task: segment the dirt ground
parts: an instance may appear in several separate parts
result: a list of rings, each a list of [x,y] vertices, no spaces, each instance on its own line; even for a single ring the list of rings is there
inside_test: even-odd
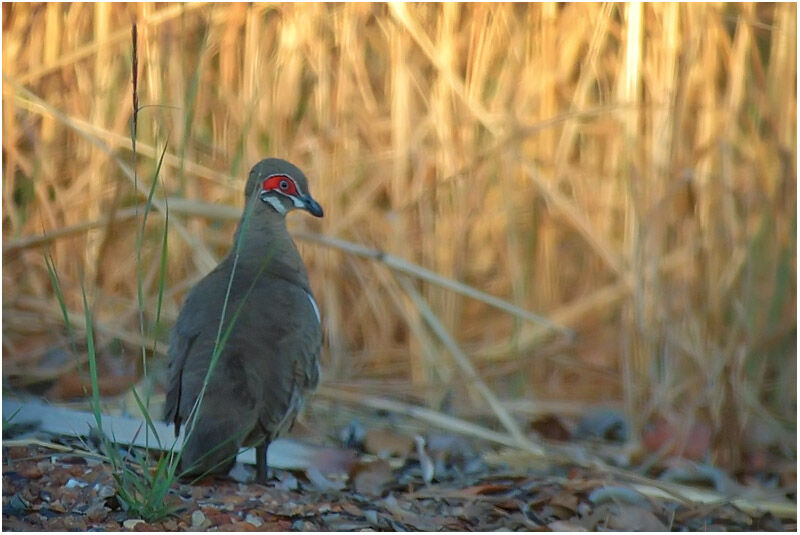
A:
[[[795,531],[797,527],[795,518],[779,518],[767,511],[744,511],[730,503],[698,504],[647,497],[629,483],[581,469],[514,470],[492,467],[474,459],[445,468],[440,480],[426,484],[420,462],[410,459],[395,469],[379,460],[364,463],[343,482],[275,469],[268,485],[238,483],[228,478],[207,478],[194,485],[175,483],[170,497],[175,513],[152,524],[132,517],[123,509],[116,492],[110,466],[92,456],[60,446],[33,443],[26,446],[3,447],[3,529],[13,531],[343,531],[380,530],[400,531],[593,530],[740,530]]]

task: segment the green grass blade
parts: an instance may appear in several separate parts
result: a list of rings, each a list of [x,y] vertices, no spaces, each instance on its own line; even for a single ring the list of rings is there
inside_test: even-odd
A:
[[[73,331],[65,301],[61,288],[60,280],[56,271],[53,259],[48,252],[44,257],[48,274],[60,308],[70,342],[73,350],[73,354],[77,357],[77,350],[74,333]]]
[[[156,430],[152,419],[147,408],[135,388],[131,388],[133,395],[138,407],[142,414],[145,420],[146,426],[150,433],[156,438],[157,446],[159,450],[163,449],[161,443],[160,438]]]

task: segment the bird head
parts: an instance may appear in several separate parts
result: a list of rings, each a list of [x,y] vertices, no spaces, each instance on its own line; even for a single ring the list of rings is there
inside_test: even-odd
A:
[[[276,158],[267,158],[257,163],[251,170],[245,190],[245,196],[247,200],[255,193],[263,204],[267,205],[283,216],[293,209],[302,209],[317,217],[323,217],[323,209],[312,197],[309,193],[307,179],[301,170],[292,164],[284,160]]]

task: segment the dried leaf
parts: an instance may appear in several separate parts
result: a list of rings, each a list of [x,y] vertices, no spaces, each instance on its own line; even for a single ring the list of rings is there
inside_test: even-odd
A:
[[[608,520],[608,527],[612,529],[624,531],[656,531],[654,532],[668,531],[667,526],[657,518],[655,514],[648,509],[633,505],[622,504],[613,506],[609,509],[614,513]]]
[[[306,470],[306,474],[313,485],[320,491],[328,491],[332,490],[339,491],[345,488],[344,482],[332,480],[326,477],[320,470],[313,466],[311,466]]]
[[[556,520],[546,525],[550,530],[560,532],[585,532],[589,530],[579,524],[572,521],[564,520]]]
[[[403,458],[407,458],[415,446],[412,437],[386,429],[371,429],[366,432],[364,444],[365,450],[381,458],[398,457]]]
[[[354,466],[349,475],[351,487],[357,492],[369,496],[379,496],[388,485],[394,481],[394,477],[392,469],[388,462],[382,459],[371,462],[358,463]]]

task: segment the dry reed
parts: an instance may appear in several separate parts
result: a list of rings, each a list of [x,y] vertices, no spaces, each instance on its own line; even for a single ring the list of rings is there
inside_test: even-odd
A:
[[[130,164],[130,23],[139,26],[139,177],[147,180],[164,143],[168,149],[161,178],[168,195],[238,207],[248,167],[267,154],[284,157],[304,168],[327,215],[321,222],[290,216],[290,229],[361,243],[513,303],[575,330],[580,338],[567,347],[540,327],[446,288],[421,281],[411,299],[399,279],[379,264],[305,241],[300,245],[324,316],[326,377],[359,385],[390,378],[404,382],[427,404],[439,404],[447,391],[458,414],[483,404],[426,324],[415,297],[423,298],[443,329],[466,351],[487,390],[507,401],[531,399],[623,402],[637,427],[656,415],[686,423],[708,421],[720,438],[716,460],[736,464],[752,440],[747,432],[755,420],[777,440],[794,437],[796,397],[796,7],[792,4],[514,4],[94,5],[90,4],[3,4],[3,370],[35,368],[45,349],[63,339],[42,255],[43,247],[55,259],[70,312],[81,315],[80,269],[85,275],[101,337],[133,344],[140,339],[136,320],[135,203],[144,201],[120,166]],[[234,223],[200,211],[192,215],[171,215],[166,319],[174,319],[185,290],[227,250]],[[154,304],[160,218],[152,218],[143,252],[146,302]]]

